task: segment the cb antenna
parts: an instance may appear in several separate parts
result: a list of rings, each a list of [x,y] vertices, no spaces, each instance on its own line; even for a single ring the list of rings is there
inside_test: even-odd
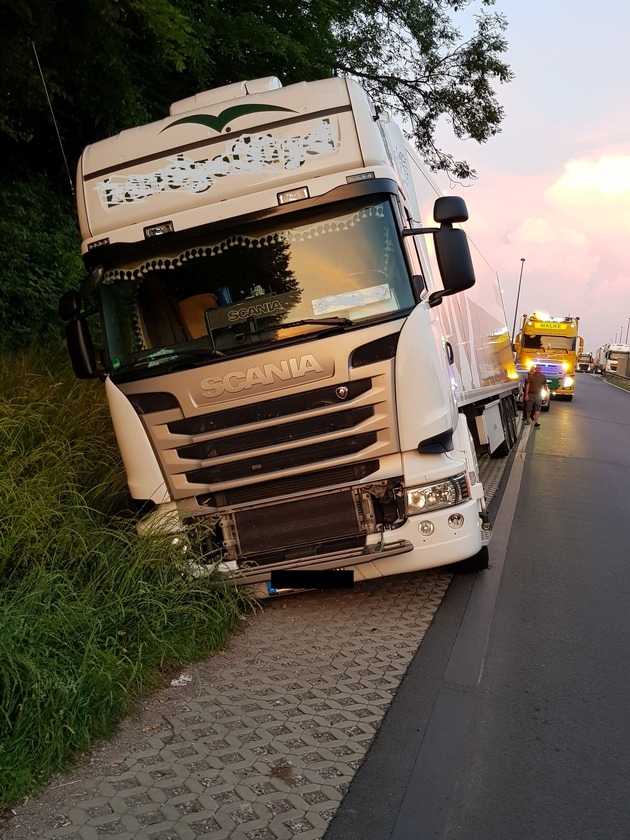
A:
[[[34,53],[35,59],[47,101],[50,111],[52,120],[55,130],[66,172],[70,188],[71,193],[74,197],[74,187],[68,163],[58,125],[51,100],[46,83],[44,75],[38,55],[35,42],[31,39],[32,48]]]

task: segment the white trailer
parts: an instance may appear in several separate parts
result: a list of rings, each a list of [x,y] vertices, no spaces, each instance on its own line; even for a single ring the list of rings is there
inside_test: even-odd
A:
[[[595,369],[601,373],[611,373],[626,377],[630,377],[630,346],[625,344],[606,344],[599,348],[595,357]]]
[[[469,560],[474,567],[485,567],[489,530],[475,451],[480,447],[504,454],[514,445],[516,373],[496,275],[475,257],[476,285],[464,232],[457,225],[468,218],[463,200],[432,196],[417,156],[388,115],[378,113],[357,83],[339,78],[282,87],[276,78],[232,84],[174,104],[168,117],[87,147],[78,167],[77,194],[85,262],[90,275],[81,294],[70,293],[60,303],[75,371],[82,377],[102,375],[132,497],[154,507],[141,526],[160,522],[175,530],[198,516],[217,522],[223,553],[222,569],[242,583],[308,585],[304,571],[346,569],[358,580]],[[92,304],[101,316],[105,340],[98,366],[84,315]]]

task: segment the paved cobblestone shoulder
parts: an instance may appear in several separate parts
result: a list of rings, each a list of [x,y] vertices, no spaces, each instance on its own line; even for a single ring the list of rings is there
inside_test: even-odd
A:
[[[450,580],[449,574],[427,572],[364,583],[352,591],[311,593],[271,602],[234,637],[226,651],[188,670],[179,684],[155,693],[137,716],[126,721],[112,742],[99,748],[73,774],[54,780],[41,797],[17,809],[16,817],[5,825],[5,840],[58,840],[202,840],[283,840],[294,837],[309,840],[322,837],[440,603]]]
[[[270,601],[260,613],[249,618],[225,651],[186,670],[170,687],[155,693],[135,716],[125,721],[113,740],[96,748],[72,773],[55,779],[41,796],[16,809],[16,816],[0,825],[3,840],[307,840],[320,839],[362,761],[405,672],[446,592],[452,575],[441,570],[370,581],[345,592],[317,592]],[[505,462],[482,458],[479,468],[492,496],[498,485]]]

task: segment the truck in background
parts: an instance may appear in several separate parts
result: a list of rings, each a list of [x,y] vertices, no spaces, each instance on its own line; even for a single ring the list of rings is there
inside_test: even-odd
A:
[[[603,374],[608,373],[630,378],[630,345],[622,344],[605,344],[596,350],[594,365],[595,372]]]
[[[535,364],[556,364],[561,366],[563,375],[557,387],[551,391],[553,397],[560,397],[569,401],[573,399],[575,388],[575,375],[578,353],[583,346],[579,331],[579,318],[572,316],[553,317],[541,312],[536,312],[530,315],[523,315],[521,327],[515,342],[517,365],[528,370]]]
[[[593,370],[594,360],[592,353],[580,353],[578,357],[577,366],[577,372],[590,372]]]
[[[476,281],[465,233],[457,225],[468,218],[462,198],[432,196],[418,156],[389,115],[377,112],[363,90],[353,81],[336,78],[284,87],[273,77],[224,86],[173,104],[167,117],[86,147],[77,170],[77,200],[87,278],[81,291],[66,294],[60,304],[71,360],[78,377],[102,376],[132,497],[151,509],[139,523],[140,531],[160,527],[175,530],[201,518],[215,523],[222,550],[220,569],[262,594],[275,591],[279,580],[298,587],[305,570],[351,570],[356,580],[466,561],[474,568],[486,567],[489,529],[476,451],[506,454],[517,440],[516,374],[497,277],[484,260],[476,259]],[[95,353],[86,316],[92,311],[101,320],[105,347]],[[423,222],[421,212],[432,204],[435,224]]]

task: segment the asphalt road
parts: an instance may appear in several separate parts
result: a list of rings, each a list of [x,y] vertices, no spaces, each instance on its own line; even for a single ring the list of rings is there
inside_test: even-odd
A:
[[[630,829],[630,395],[586,374],[579,376],[573,403],[555,402],[518,456],[498,516],[490,569],[475,578],[456,576],[367,757],[327,834],[328,840],[427,840],[432,837],[459,840],[629,840]]]

